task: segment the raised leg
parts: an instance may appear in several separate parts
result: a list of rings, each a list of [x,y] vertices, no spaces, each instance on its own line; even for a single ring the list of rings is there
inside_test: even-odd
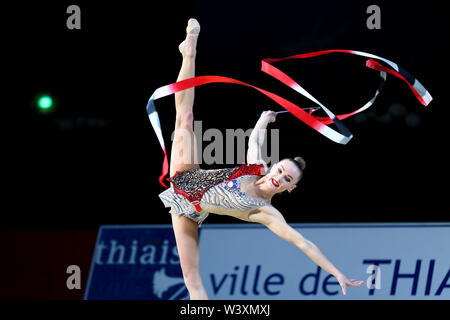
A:
[[[170,175],[173,176],[178,171],[183,171],[198,167],[197,154],[195,136],[193,130],[193,119],[194,87],[177,93],[175,95],[176,117],[174,139],[173,139],[170,164]],[[179,49],[183,58],[181,69],[176,82],[184,80],[195,76],[195,68],[196,46],[200,29],[199,23],[194,19],[190,19],[186,31],[186,39],[180,44]]]
[[[172,176],[178,171],[183,171],[198,167],[198,162],[196,159],[196,147],[195,136],[193,130],[193,117],[194,87],[175,94],[176,118],[174,138],[172,144],[172,148],[170,164],[170,175]],[[185,283],[190,295],[190,298],[194,300],[204,300],[209,298],[203,285],[199,269],[199,253],[198,224],[184,216],[179,216],[172,214],[172,224],[175,235],[179,257]],[[195,77],[195,67],[196,45],[200,30],[200,26],[195,19],[190,19],[186,30],[187,34],[185,40],[180,44],[179,48],[183,58],[182,66],[177,79],[179,81],[190,78]]]

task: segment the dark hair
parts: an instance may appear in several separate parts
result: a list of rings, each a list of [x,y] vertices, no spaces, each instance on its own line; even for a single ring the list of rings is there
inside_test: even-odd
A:
[[[295,164],[299,170],[301,174],[300,179],[303,175],[303,172],[306,166],[306,164],[305,160],[301,157],[298,156],[294,158],[287,158],[287,160],[289,160]]]
[[[289,159],[292,161],[296,164],[301,171],[305,170],[306,164],[305,160],[301,157],[298,156],[293,159]]]

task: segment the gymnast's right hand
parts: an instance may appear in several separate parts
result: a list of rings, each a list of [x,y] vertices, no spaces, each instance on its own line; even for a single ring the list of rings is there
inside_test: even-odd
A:
[[[269,123],[275,122],[277,114],[273,111],[269,110],[270,111],[265,111],[261,114],[260,119],[266,120],[268,124]]]

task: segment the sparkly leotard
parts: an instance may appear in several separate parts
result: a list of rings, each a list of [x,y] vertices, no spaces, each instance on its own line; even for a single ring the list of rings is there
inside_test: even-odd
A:
[[[270,204],[261,200],[255,199],[249,196],[241,190],[241,182],[253,175],[263,176],[264,166],[255,164],[247,165],[244,164],[239,167],[213,170],[194,169],[178,173],[169,180],[173,184],[170,188],[159,194],[159,196],[165,206],[171,208],[170,213],[180,215],[182,214],[195,221],[200,225],[208,215],[209,213],[201,209],[202,205],[211,205],[230,210],[244,211]]]

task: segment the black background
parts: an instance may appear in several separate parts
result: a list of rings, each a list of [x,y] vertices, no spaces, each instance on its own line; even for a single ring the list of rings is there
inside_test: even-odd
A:
[[[188,18],[197,17],[202,27],[197,50],[197,75],[222,75],[241,80],[278,94],[299,105],[312,103],[260,71],[260,59],[282,57],[313,51],[332,49],[353,49],[372,53],[394,61],[407,70],[425,86],[434,98],[429,107],[422,106],[403,81],[389,75],[384,89],[363,123],[355,117],[344,121],[355,136],[347,145],[336,145],[289,114],[280,115],[272,127],[280,129],[280,158],[302,155],[307,163],[305,175],[294,194],[277,196],[272,203],[285,215],[287,222],[448,221],[446,184],[448,179],[446,117],[448,83],[443,79],[448,69],[446,61],[449,24],[444,6],[426,1],[320,1],[199,1],[187,3],[85,1],[35,2],[10,4],[2,8],[5,94],[1,123],[3,134],[3,193],[2,228],[12,229],[79,228],[97,229],[100,224],[139,224],[170,223],[170,216],[156,195],[163,190],[158,182],[162,161],[162,152],[148,120],[145,108],[149,96],[158,87],[175,82],[181,63],[178,45],[184,38]],[[378,84],[379,73],[364,67],[365,58],[336,54],[311,59],[282,62],[275,65],[284,71],[337,114],[351,112],[371,98]],[[214,84],[196,88],[195,117],[203,122],[203,130],[210,128],[251,128],[257,120],[257,114],[266,109],[281,110],[278,105],[254,90],[240,86]],[[174,101],[172,96],[156,101],[168,147],[174,122]],[[407,126],[404,117],[395,117],[388,124],[381,121],[393,103],[400,103],[421,120],[417,126]],[[58,99],[55,113],[42,115],[33,108],[33,99],[40,92],[48,92]],[[81,7],[81,30],[68,30],[66,7],[75,3]],[[367,7],[376,3],[381,9],[381,30],[370,30],[366,27]],[[210,215],[207,223],[240,222],[229,217]],[[71,129],[63,128],[62,123],[71,124]]]

